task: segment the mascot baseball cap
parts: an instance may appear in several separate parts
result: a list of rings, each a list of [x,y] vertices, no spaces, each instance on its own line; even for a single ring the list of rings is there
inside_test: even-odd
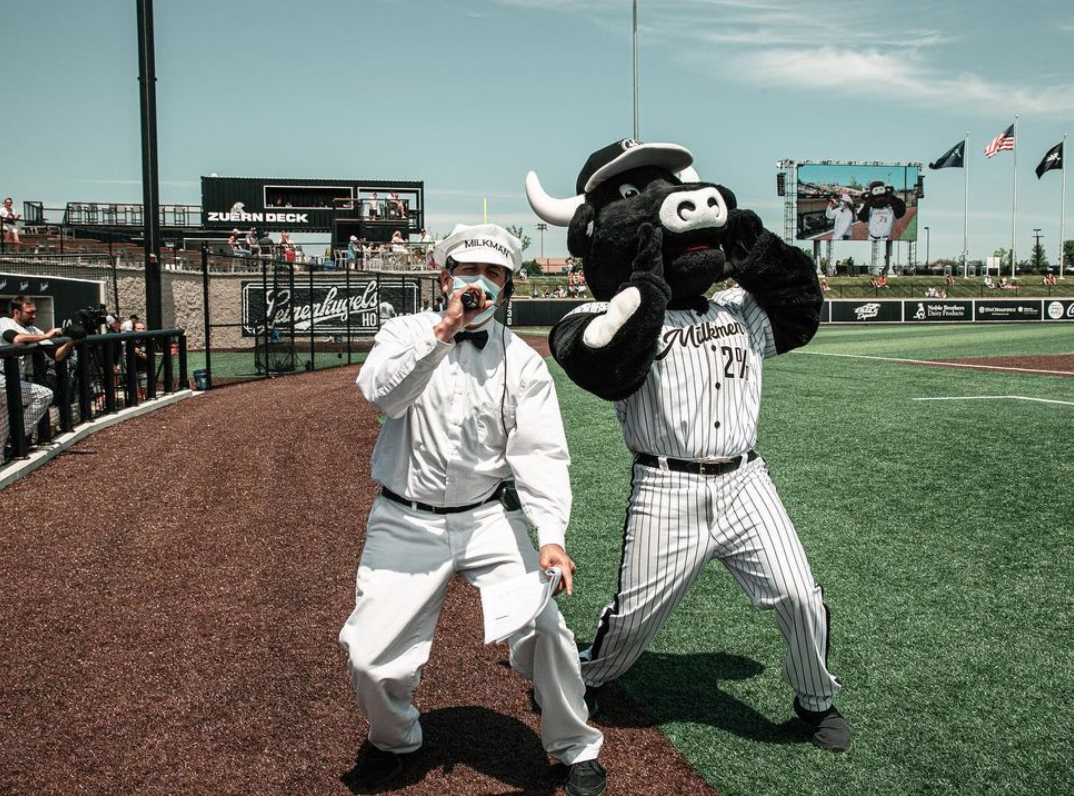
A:
[[[596,151],[589,157],[578,176],[576,190],[578,194],[588,193],[613,176],[631,169],[647,166],[663,167],[676,174],[692,165],[693,157],[690,151],[679,145],[668,143],[642,143],[632,139],[622,139]]]
[[[520,240],[496,224],[482,224],[473,226],[457,225],[449,236],[438,243],[433,250],[433,262],[441,268],[446,268],[449,258],[457,262],[484,263],[501,265],[512,272],[518,271],[522,261]]]

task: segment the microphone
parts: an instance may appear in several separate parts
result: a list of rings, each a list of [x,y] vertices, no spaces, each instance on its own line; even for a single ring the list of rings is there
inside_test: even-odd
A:
[[[465,310],[472,310],[478,308],[478,298],[476,294],[470,290],[461,295],[460,300]]]

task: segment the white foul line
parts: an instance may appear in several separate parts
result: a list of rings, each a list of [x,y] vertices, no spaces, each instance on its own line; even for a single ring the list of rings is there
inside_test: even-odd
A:
[[[822,356],[866,359],[901,363],[975,369],[985,369],[1005,371],[1013,371],[1036,374],[1074,376],[1074,372],[1068,371],[1021,368],[1017,367],[995,366],[928,360],[922,360],[864,355],[859,355],[829,352],[809,351],[798,350],[793,353]]]
[[[1074,402],[1051,399],[1035,398],[1022,396],[1009,395],[1005,396],[973,396],[951,397],[925,397],[913,398],[914,401],[951,401],[974,400],[1016,400],[1074,406]]]

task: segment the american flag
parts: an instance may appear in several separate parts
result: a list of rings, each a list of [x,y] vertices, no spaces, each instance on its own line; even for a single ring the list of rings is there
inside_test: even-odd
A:
[[[1012,124],[1001,134],[991,141],[985,149],[984,154],[989,158],[994,157],[998,152],[1014,150],[1015,146],[1014,125]]]

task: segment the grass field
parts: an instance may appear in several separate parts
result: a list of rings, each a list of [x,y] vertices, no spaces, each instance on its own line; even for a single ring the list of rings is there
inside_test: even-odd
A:
[[[259,376],[256,368],[254,350],[242,352],[213,352],[211,359],[214,379],[222,379]],[[318,370],[350,364],[358,364],[365,360],[366,353],[353,352],[349,364],[345,351],[341,356],[336,353],[316,352],[314,359],[314,367]],[[193,370],[205,368],[205,352],[188,352],[188,373],[193,374]],[[308,352],[297,352],[296,357],[296,365],[299,371],[305,370],[309,356]]]
[[[824,328],[806,350],[768,361],[764,369],[764,400],[758,444],[799,532],[832,610],[831,669],[845,685],[838,702],[855,731],[854,747],[842,757],[820,752],[805,744],[789,742],[792,694],[780,677],[784,649],[772,615],[756,611],[720,565],[714,563],[622,684],[709,781],[726,796],[802,794],[1025,794],[1074,792],[1074,714],[1069,705],[1074,686],[1074,379],[926,367],[824,354],[933,359],[1074,352],[1074,326],[1037,325]],[[568,621],[581,639],[592,638],[598,613],[615,588],[630,461],[611,407],[573,386],[553,363],[571,447],[575,505],[568,545],[581,570],[574,598],[560,601]],[[915,401],[919,398],[1012,395],[1069,402],[1039,403],[1017,400]]]

